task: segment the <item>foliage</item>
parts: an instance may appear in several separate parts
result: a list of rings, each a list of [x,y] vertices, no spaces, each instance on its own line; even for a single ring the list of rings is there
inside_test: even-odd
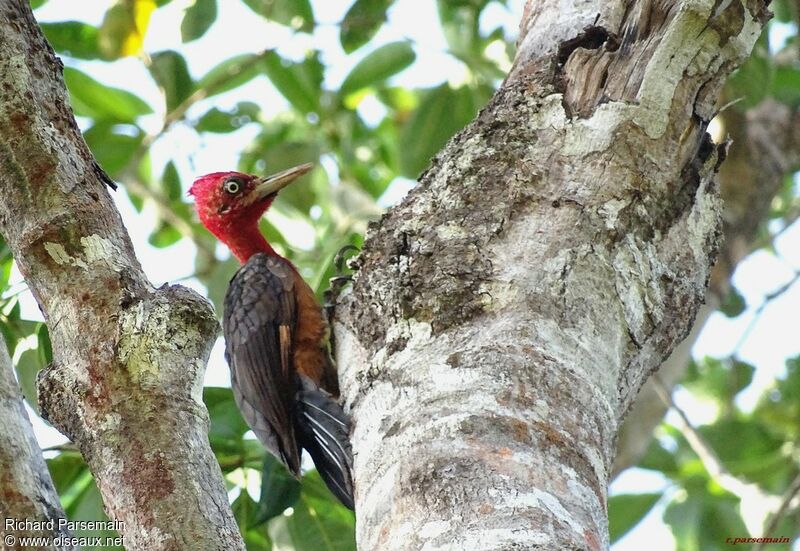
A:
[[[47,22],[41,27],[66,66],[64,74],[73,107],[94,155],[138,211],[155,219],[148,241],[153,247],[170,248],[190,240],[197,250],[193,275],[221,313],[221,299],[237,263],[216,249],[214,240],[197,222],[185,193],[191,181],[191,153],[177,152],[162,166],[154,166],[151,150],[175,136],[241,136],[240,171],[260,173],[276,171],[306,161],[317,166],[310,176],[283,192],[263,230],[277,250],[295,262],[320,295],[333,273],[332,258],[345,244],[361,245],[367,223],[381,215],[381,205],[395,198],[404,178],[415,179],[445,142],[475,116],[504,76],[507,65],[495,51],[498,45],[506,57],[513,57],[513,29],[486,29],[481,20],[488,6],[506,5],[506,0],[437,0],[437,7],[449,57],[463,64],[465,77],[459,82],[439,82],[420,88],[401,86],[398,79],[426,53],[410,40],[381,40],[381,31],[399,0],[354,0],[337,25],[338,38],[353,67],[337,87],[331,83],[326,52],[309,47],[302,56],[289,55],[283,48],[251,51],[223,60],[202,75],[191,72],[190,49],[207,38],[230,4],[215,0],[195,0],[186,8],[179,28],[184,45],[168,51],[144,51],[149,25],[161,10],[170,9],[171,0],[117,0],[110,5],[98,27],[83,21]],[[299,485],[248,433],[227,388],[206,388],[204,396],[211,418],[210,441],[229,486],[236,517],[249,549],[354,549],[354,516],[335,501],[313,470],[305,474]],[[689,393],[716,406],[717,418],[699,429],[733,475],[779,495],[798,474],[800,422],[800,358],[789,363],[784,377],[763,395],[753,411],[743,411],[735,399],[752,381],[754,367],[736,358],[707,358],[692,364],[684,386]],[[665,492],[613,496],[609,504],[611,534],[615,540],[638,523],[653,507],[662,506],[681,550],[722,548],[726,536],[746,536],[739,500],[717,484],[677,427],[664,423],[639,467],[661,473],[669,483]],[[0,323],[28,402],[35,406],[34,376],[52,357],[46,326],[22,318],[18,297],[25,287],[8,285],[13,260],[5,243],[0,242]],[[747,110],[770,97],[800,107],[800,63],[770,49],[765,34],[748,62],[732,78],[726,93],[729,98],[745,98],[733,108]],[[104,519],[100,495],[78,453],[67,449],[48,461],[68,516],[74,519]],[[311,0],[233,0],[245,6],[248,14],[294,33],[299,44],[319,44],[311,39],[331,24],[318,22]],[[126,89],[126,82],[107,83],[93,73],[98,64],[132,63],[141,63],[163,95],[160,104],[151,104]],[[242,98],[235,93],[254,81],[266,80],[287,106],[277,114],[257,97]],[[786,189],[770,214],[774,221],[789,225],[799,210],[793,179],[787,176]],[[743,297],[734,289],[721,310],[733,319],[749,309]],[[782,0],[774,2],[778,22],[798,22],[796,3]],[[781,519],[773,534],[790,534],[800,520],[796,512]],[[292,233],[301,227],[314,238],[303,245]],[[783,50],[797,49],[794,34]],[[160,119],[156,132],[145,122]],[[35,8],[47,0],[31,0]]]

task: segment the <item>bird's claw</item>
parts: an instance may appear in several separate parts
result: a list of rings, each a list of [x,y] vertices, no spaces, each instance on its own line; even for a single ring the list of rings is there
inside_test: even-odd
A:
[[[334,258],[334,265],[336,268],[336,277],[341,277],[344,271],[345,263],[347,259],[348,261],[347,253],[351,251],[356,252],[360,252],[359,248],[351,244],[348,244],[341,248],[336,254]]]
[[[333,263],[336,269],[336,275],[329,280],[329,287],[324,293],[324,307],[326,316],[330,325],[332,326],[334,317],[335,310],[339,296],[346,285],[353,280],[353,276],[349,274],[343,274],[348,257],[347,253],[353,251],[358,253],[359,249],[353,245],[346,245],[339,250],[335,255]]]

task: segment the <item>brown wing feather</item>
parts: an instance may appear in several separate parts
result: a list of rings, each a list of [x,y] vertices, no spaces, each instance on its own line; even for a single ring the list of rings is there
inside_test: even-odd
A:
[[[290,364],[293,354],[293,337],[297,321],[294,288],[294,273],[282,259],[256,254],[237,272],[231,282],[224,303],[223,331],[226,343],[226,355],[231,371],[231,381],[234,395],[245,420],[268,450],[284,462],[293,473],[299,474],[300,458],[292,416],[292,403],[298,387],[298,382]]]

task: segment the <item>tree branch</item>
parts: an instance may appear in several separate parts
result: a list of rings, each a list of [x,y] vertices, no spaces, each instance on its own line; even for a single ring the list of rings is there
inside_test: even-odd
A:
[[[679,429],[711,477],[723,488],[740,499],[743,511],[742,517],[751,534],[769,534],[761,531],[765,528],[765,520],[771,511],[775,511],[779,509],[781,502],[779,497],[765,492],[756,483],[748,483],[731,474],[723,464],[713,449],[691,423],[684,411],[675,404],[669,390],[661,381],[658,375],[654,375],[651,381],[659,397],[666,406],[673,409],[677,413],[679,421]]]
[[[0,229],[47,321],[55,355],[53,364],[40,375],[39,390],[42,413],[77,445],[95,477],[109,516],[122,522],[128,549],[242,549],[243,545],[229,507],[221,473],[206,437],[208,418],[201,397],[204,366],[217,332],[217,322],[207,302],[191,291],[178,286],[152,289],[133,253],[132,246],[68,106],[59,60],[45,41],[25,0],[0,1],[0,20],[4,21],[0,42],[0,72],[3,90],[0,105]]]
[[[774,534],[783,519],[790,514],[792,510],[800,506],[800,499],[797,498],[800,496],[800,473],[790,483],[776,511],[768,517],[769,520],[763,532],[764,535],[769,537],[770,534]],[[752,551],[761,551],[765,546],[766,542],[762,541],[755,544]]]
[[[14,375],[13,368],[4,339],[0,335],[0,474],[0,519],[3,523],[0,527],[0,541],[10,548],[18,543],[18,538],[26,536],[55,538],[59,536],[71,536],[62,523],[66,518],[48,470],[34,435],[32,426],[24,406],[22,395]],[[6,522],[10,519],[19,522],[27,521],[44,523],[54,520],[54,528],[50,530],[6,529]],[[71,546],[51,546],[46,549],[75,549]]]
[[[777,505],[777,498],[762,491],[758,485],[744,482],[733,475],[727,470],[711,447],[694,427],[683,410],[675,404],[668,389],[660,380],[659,375],[654,375],[652,380],[659,397],[668,408],[672,408],[678,415],[680,431],[698,457],[709,474],[716,481],[725,489],[743,501],[754,500],[768,507],[773,507]]]

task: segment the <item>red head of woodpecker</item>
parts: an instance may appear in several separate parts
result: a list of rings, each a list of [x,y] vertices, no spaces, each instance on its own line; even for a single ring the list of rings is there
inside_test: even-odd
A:
[[[259,252],[275,255],[274,251],[258,229],[258,221],[270,206],[281,189],[312,169],[312,165],[307,163],[263,178],[238,172],[219,172],[208,174],[197,179],[189,190],[190,194],[194,196],[198,216],[207,229],[230,248],[231,251],[243,265],[251,256]]]
[[[281,189],[311,169],[311,164],[304,164],[264,178],[237,172],[218,172],[199,177],[188,192],[193,195],[200,220],[220,241],[226,244],[243,265],[232,279],[224,303],[223,328],[234,396],[244,418],[261,442],[297,476],[300,468],[300,451],[306,448],[329,488],[347,506],[353,509],[352,454],[349,443],[350,420],[335,400],[338,396],[337,374],[328,350],[327,323],[313,292],[291,263],[277,254],[258,229],[258,222]]]

